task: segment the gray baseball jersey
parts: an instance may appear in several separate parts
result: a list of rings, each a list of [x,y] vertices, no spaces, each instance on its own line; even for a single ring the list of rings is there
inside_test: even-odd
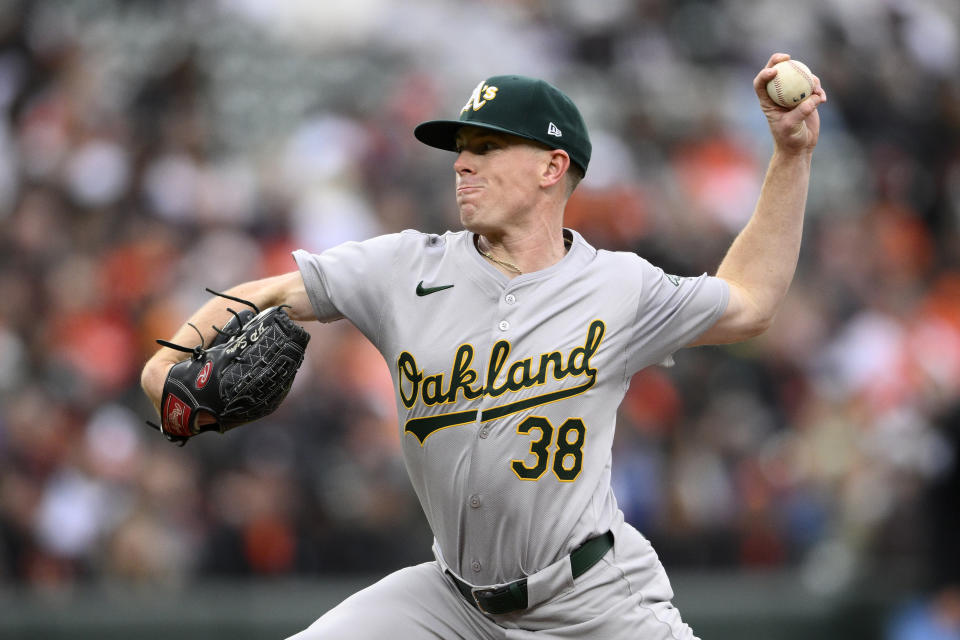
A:
[[[571,248],[561,261],[544,270],[509,279],[476,252],[474,234],[465,231],[434,235],[411,231],[341,245],[318,255],[302,251],[293,253],[319,320],[350,319],[380,351],[390,367],[394,382],[405,465],[435,537],[435,548],[449,568],[469,583],[480,585],[508,582],[544,568],[590,537],[609,530],[620,514],[609,482],[616,413],[634,372],[664,359],[708,329],[723,313],[730,293],[724,281],[712,277],[680,278],[671,276],[634,254],[593,249],[578,233],[565,230]]]

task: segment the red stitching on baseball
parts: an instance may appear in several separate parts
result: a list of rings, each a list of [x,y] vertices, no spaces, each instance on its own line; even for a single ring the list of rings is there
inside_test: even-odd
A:
[[[782,85],[780,80],[779,75],[774,78],[774,85],[778,98],[778,102],[781,106],[785,106],[784,103],[786,102],[782,91]]]
[[[813,94],[814,88],[814,82],[812,76],[805,71],[801,66],[797,64],[792,60],[788,61],[792,68],[793,68],[805,78],[810,86],[809,93]]]

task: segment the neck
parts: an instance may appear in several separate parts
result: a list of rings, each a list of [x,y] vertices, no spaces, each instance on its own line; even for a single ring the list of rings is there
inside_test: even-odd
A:
[[[558,262],[565,256],[567,249],[561,227],[546,233],[542,231],[525,235],[514,236],[476,235],[476,245],[479,252],[504,274],[511,278],[521,274],[537,271],[547,268]]]

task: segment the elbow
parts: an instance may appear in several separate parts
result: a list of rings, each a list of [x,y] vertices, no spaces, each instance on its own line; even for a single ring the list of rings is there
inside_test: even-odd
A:
[[[720,335],[714,336],[716,343],[728,344],[742,342],[760,336],[769,329],[773,321],[773,314],[757,313],[743,313],[727,324],[724,332]]]
[[[734,315],[740,341],[756,337],[766,332],[772,325],[782,299],[782,295],[767,295],[764,290],[759,291],[739,287],[735,288],[737,300],[735,307],[737,311]]]
[[[771,314],[769,315],[762,315],[752,319],[743,329],[744,335],[743,339],[748,339],[760,336],[768,330],[772,325],[774,316]]]
[[[744,318],[739,322],[734,325],[730,325],[726,333],[712,341],[719,344],[729,344],[742,342],[759,336],[766,332],[772,323],[772,318],[758,316],[754,318]]]
[[[772,305],[759,305],[755,304],[749,306],[741,319],[741,330],[744,340],[760,336],[768,330],[772,325],[775,318],[777,309]]]
[[[746,289],[729,280],[731,296],[726,309],[716,324],[691,345],[736,343],[756,337],[767,331],[772,324],[777,310],[777,302],[754,296]]]

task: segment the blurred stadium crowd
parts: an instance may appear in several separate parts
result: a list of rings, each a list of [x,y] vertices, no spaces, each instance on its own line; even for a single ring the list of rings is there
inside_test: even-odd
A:
[[[216,288],[293,269],[292,248],[322,251],[341,242],[411,228],[437,232],[457,226],[450,155],[420,146],[410,132],[420,120],[455,114],[479,78],[512,71],[549,78],[580,103],[595,141],[591,170],[569,206],[567,223],[597,247],[634,251],[682,276],[712,271],[751,211],[771,148],[750,80],[773,51],[789,51],[819,74],[827,91],[798,278],[771,332],[742,346],[681,351],[675,367],[639,373],[622,408],[614,454],[615,491],[628,518],[653,540],[667,568],[795,568],[811,590],[839,591],[877,573],[916,585],[960,578],[956,444],[960,431],[960,4],[949,0],[833,2],[612,0],[600,3],[536,0],[468,2],[357,0],[347,3],[225,1],[204,3],[1,1],[0,6],[0,412],[0,583],[43,589],[96,580],[175,585],[209,576],[279,576],[386,570],[429,557],[429,533],[403,469],[389,372],[381,357],[346,323],[309,327],[315,337],[293,391],[278,414],[224,436],[206,435],[176,449],[142,423],[152,412],[139,390],[138,371],[159,337],[167,337]]]

